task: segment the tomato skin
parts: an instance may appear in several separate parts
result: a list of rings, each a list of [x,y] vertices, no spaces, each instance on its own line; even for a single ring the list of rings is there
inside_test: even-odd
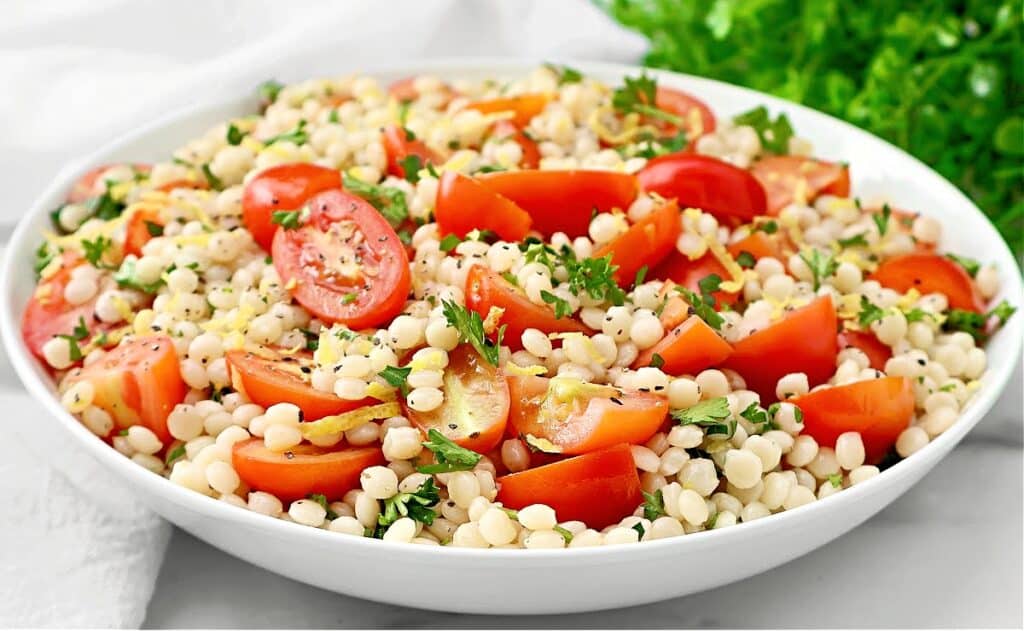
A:
[[[518,165],[524,169],[538,169],[541,157],[540,151],[537,143],[524,133],[523,129],[517,126],[512,122],[507,120],[497,121],[493,128],[492,137],[499,138],[510,138],[516,142],[520,147],[522,151],[522,157]]]
[[[402,310],[410,288],[411,276],[407,252],[393,229],[382,215],[363,199],[339,190],[323,192],[309,200],[310,213],[304,224],[298,228],[278,231],[272,246],[273,263],[285,285],[295,284],[290,291],[299,303],[325,321],[341,323],[357,330],[387,322]],[[332,266],[340,258],[359,259],[357,277],[344,276],[349,272]],[[341,235],[341,231],[352,225],[364,238],[351,245]],[[368,269],[374,270],[374,274],[363,274]]]
[[[513,202],[489,189],[476,180],[453,171],[447,171],[441,177],[438,187],[435,205],[435,216],[441,235],[455,234],[461,238],[474,229],[495,231],[502,239],[509,241],[519,241],[526,237],[531,225],[531,217]]]
[[[431,429],[437,430],[460,446],[483,454],[495,448],[504,436],[510,404],[508,383],[498,373],[496,368],[485,361],[468,345],[461,345],[449,353],[449,362],[444,372],[444,384],[445,400],[441,407],[431,412],[418,412],[403,404],[403,409],[407,418],[425,434]],[[458,413],[470,411],[463,419]]]
[[[776,386],[779,379],[789,373],[806,372],[810,388],[823,383],[831,377],[836,368],[836,359],[839,348],[837,338],[837,315],[830,296],[821,296],[806,306],[791,312],[782,319],[733,344],[733,353],[722,365],[734,370],[744,377],[748,389],[758,392],[763,402],[776,401]]]
[[[868,280],[875,280],[885,287],[904,293],[914,288],[922,294],[941,293],[947,296],[950,308],[965,310],[983,314],[985,310],[985,304],[971,278],[961,266],[944,256],[925,252],[920,252],[896,256],[882,262],[876,270],[868,276]]]
[[[618,445],[608,449],[576,457],[500,477],[497,499],[507,508],[520,509],[531,504],[542,503],[552,507],[559,521],[579,520],[596,529],[612,525],[633,512],[643,501],[639,477],[628,445]]]
[[[235,443],[232,448],[232,465],[244,483],[254,490],[264,491],[273,494],[286,503],[307,497],[312,494],[322,494],[330,501],[341,499],[348,491],[359,487],[360,473],[367,467],[386,464],[380,447],[362,447],[322,448],[307,444],[301,444],[283,453],[274,452],[266,448],[262,439],[254,438]]]
[[[512,97],[506,97],[477,101],[468,104],[465,109],[472,109],[485,114],[491,114],[505,112],[512,112],[513,116],[510,120],[518,127],[522,128],[528,125],[531,119],[543,111],[550,99],[547,94],[524,94]]]
[[[330,392],[325,392],[314,389],[309,381],[300,376],[299,366],[312,366],[312,355],[304,352],[293,355],[284,355],[268,348],[262,348],[258,353],[239,349],[229,350],[225,355],[229,373],[234,388],[245,392],[249,399],[265,408],[280,402],[290,402],[299,407],[305,421],[312,421],[327,416],[342,413],[377,402],[370,398],[354,401],[343,399]]]
[[[892,354],[891,348],[879,340],[872,331],[850,331],[839,332],[838,341],[840,349],[853,347],[863,351],[868,358],[870,367],[876,370],[884,371],[886,363]]]
[[[117,324],[108,324],[101,321],[95,316],[95,305],[99,294],[88,302],[78,305],[72,305],[64,300],[64,289],[70,280],[72,270],[79,266],[88,264],[77,254],[67,251],[61,255],[61,268],[51,276],[41,280],[27,304],[23,313],[21,329],[23,339],[27,348],[47,366],[43,352],[43,346],[56,335],[71,335],[81,319],[90,331],[90,337],[79,341],[80,346],[86,344],[92,335],[116,328]]]
[[[657,108],[683,118],[687,125],[687,137],[691,142],[703,135],[713,132],[716,127],[716,119],[710,108],[699,99],[683,91],[659,85],[656,89],[655,104]],[[676,129],[673,125],[664,131],[668,133],[674,133]]]
[[[748,172],[718,159],[702,155],[683,153],[677,153],[658,157],[650,161],[637,175],[640,186],[644,191],[656,193],[667,199],[676,199],[681,207],[695,207],[712,214],[721,220],[737,223],[747,222],[766,212],[767,205],[764,187]]]
[[[621,443],[642,444],[657,432],[668,413],[667,401],[659,395],[635,391],[622,391],[615,398],[603,396],[572,402],[564,419],[542,418],[542,404],[551,380],[542,376],[507,376],[511,403],[509,422],[516,435],[523,436],[528,434],[549,440],[562,449],[560,454],[573,455],[598,451]]]
[[[823,194],[829,194],[841,197],[848,197],[850,190],[850,179],[848,167],[840,164],[805,157],[786,155],[763,157],[751,167],[751,173],[763,186],[767,195],[767,214],[777,216],[782,209],[792,202],[798,190],[803,191],[803,195],[808,202]]]
[[[654,210],[644,218],[634,224],[624,233],[599,248],[593,253],[592,258],[602,258],[610,254],[612,263],[620,268],[615,272],[615,278],[620,285],[629,286],[634,282],[637,272],[643,267],[654,267],[671,252],[675,250],[675,245],[682,228],[681,216],[677,205],[673,199]]]
[[[626,210],[637,195],[637,183],[634,175],[607,171],[570,170],[564,171],[520,170],[489,173],[479,176],[479,181],[493,191],[513,201],[531,216],[534,229],[548,237],[556,232],[564,232],[571,238],[587,235],[593,210],[605,213],[615,208]]]
[[[280,226],[272,222],[272,213],[276,211],[296,210],[314,195],[323,191],[341,188],[341,175],[337,170],[306,163],[280,165],[268,168],[260,173],[245,185],[242,198],[243,222],[257,243],[267,251],[271,250],[273,239]]]
[[[142,208],[133,212],[126,225],[124,248],[124,253],[141,256],[143,246],[154,237],[149,230],[148,224],[155,224],[162,227],[163,223],[157,210],[152,208]]]
[[[661,368],[664,372],[674,375],[695,375],[707,368],[721,363],[732,354],[732,347],[724,340],[705,322],[694,314],[672,330],[654,346],[642,352],[633,364],[634,368],[651,365],[654,354],[660,355],[664,362]]]
[[[167,428],[166,419],[175,406],[183,401],[189,389],[180,375],[178,357],[171,339],[164,334],[135,338],[112,349],[101,358],[69,376],[69,382],[90,381],[94,388],[93,404],[107,411],[114,419],[117,427],[124,428],[133,425],[142,425],[153,431],[165,446],[174,440]]]
[[[768,235],[761,231],[755,231],[743,239],[727,246],[727,249],[734,258],[738,257],[742,252],[747,252],[754,257],[755,260],[768,257],[776,258],[781,261],[783,260],[783,252],[778,240]]]
[[[901,432],[908,427],[913,417],[915,400],[911,381],[904,377],[884,377],[876,379],[823,389],[803,395],[790,400],[803,411],[804,431],[814,437],[820,445],[834,446],[839,434],[850,431],[860,432],[865,448],[866,462],[873,463],[880,461],[895,443]]]
[[[422,165],[429,163],[436,165],[440,164],[444,161],[421,140],[408,138],[409,134],[402,126],[391,124],[384,127],[381,138],[387,157],[387,173],[404,179],[407,175],[400,162],[411,155],[419,156]]]
[[[536,328],[546,333],[565,332],[577,332],[589,334],[591,330],[574,318],[567,317],[556,319],[553,309],[545,305],[536,305],[529,300],[521,289],[511,284],[495,272],[481,265],[473,265],[467,276],[465,293],[466,307],[486,318],[489,311],[492,306],[501,308],[505,310],[500,322],[507,327],[504,336],[504,343],[515,349],[521,349],[521,334],[528,328]]]
[[[651,270],[647,277],[653,279],[670,280],[691,290],[699,293],[699,281],[713,273],[723,279],[727,279],[731,276],[715,256],[710,252],[693,261],[674,248],[661,263]],[[724,304],[734,304],[739,298],[739,292],[732,293],[721,291],[713,292],[717,306]]]

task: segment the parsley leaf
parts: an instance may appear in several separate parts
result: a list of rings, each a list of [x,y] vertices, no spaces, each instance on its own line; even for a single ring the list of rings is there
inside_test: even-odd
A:
[[[203,174],[211,189],[218,191],[223,190],[224,186],[222,181],[211,171],[209,163],[201,165],[201,171]]]
[[[164,235],[164,227],[162,224],[148,220],[144,220],[144,224],[148,234],[152,237],[158,237]]]
[[[238,128],[234,123],[230,123],[226,131],[226,140],[229,145],[236,146],[240,144],[246,134],[240,130]]]
[[[639,535],[638,539],[643,539],[644,535],[645,535],[646,531],[641,522],[636,522],[631,528],[636,531]]]
[[[102,235],[98,235],[94,241],[83,239],[80,241],[84,257],[93,267],[102,268],[107,268],[108,266],[102,262],[103,257],[113,244],[111,239]]]
[[[746,269],[753,268],[756,263],[755,257],[748,251],[744,250],[739,253],[735,260],[740,267]]]
[[[841,247],[865,247],[869,245],[863,233],[860,233],[845,239],[838,239],[837,242]]]
[[[648,265],[642,265],[637,271],[634,279],[633,286],[635,287],[639,286],[643,284],[646,277],[648,270]]]
[[[779,114],[773,122],[766,107],[762,105],[734,117],[733,121],[738,125],[746,125],[754,128],[761,140],[761,144],[766,151],[779,155],[789,154],[789,140],[794,134],[791,124],[785,114]]]
[[[690,305],[694,314],[702,319],[715,330],[720,330],[725,320],[714,308],[715,304],[714,292],[718,290],[722,278],[716,274],[711,274],[701,279],[698,283],[698,288],[702,291],[700,295],[678,284],[675,288]]]
[[[64,334],[55,336],[67,340],[69,347],[69,357],[72,362],[77,362],[83,358],[83,354],[77,342],[86,339],[89,335],[89,331],[86,325],[83,317],[79,317],[79,320],[70,335]]]
[[[310,494],[305,498],[315,502],[321,506],[326,512],[327,519],[335,519],[339,516],[329,508],[326,496],[322,494]]]
[[[280,142],[289,141],[298,146],[307,143],[309,138],[308,133],[304,130],[308,122],[304,119],[300,119],[295,128],[289,131],[273,136],[262,141],[265,146],[269,146],[275,143]]]
[[[479,453],[462,447],[446,437],[436,429],[429,429],[428,434],[428,440],[422,443],[424,447],[433,452],[436,464],[417,466],[417,472],[431,474],[470,470],[478,464],[482,457]]]
[[[53,249],[48,241],[44,241],[35,252],[35,257],[33,265],[33,269],[38,280],[43,270],[60,254],[59,250]]]
[[[649,366],[655,368],[660,368],[664,365],[665,361],[661,355],[657,353],[653,353],[650,361]]]
[[[772,220],[770,220],[760,223],[755,226],[755,230],[758,230],[766,233],[767,234],[775,234],[778,230],[778,225],[776,221]]]
[[[113,279],[117,282],[119,286],[134,289],[149,294],[155,294],[165,281],[161,278],[151,283],[144,283],[138,279],[136,268],[137,260],[130,258],[126,258],[118,269],[114,274]]]
[[[439,249],[443,252],[449,252],[455,249],[462,240],[461,238],[454,234],[449,234],[442,238],[439,244]]]
[[[723,435],[730,438],[734,433],[736,426],[736,420],[728,420],[730,415],[728,401],[724,396],[705,400],[685,409],[675,410],[671,414],[674,419],[682,425],[694,424],[706,429],[706,435]]]
[[[499,362],[499,350],[506,326],[502,324],[497,333],[496,343],[486,337],[483,326],[483,321],[479,314],[448,300],[442,300],[443,313],[449,324],[459,332],[460,341],[470,343],[481,356],[492,365],[497,366]]]
[[[827,479],[834,488],[841,488],[843,481],[843,477],[841,473],[835,473],[829,475]]]
[[[559,86],[567,84],[582,82],[583,74],[579,71],[568,66],[562,65],[556,65],[552,63],[545,63],[544,67],[548,69],[557,76]]]
[[[409,388],[407,381],[408,375],[412,372],[412,367],[401,367],[389,366],[377,373],[390,385],[399,389],[404,397],[408,394]]]
[[[378,210],[393,227],[399,227],[408,217],[408,207],[405,193],[399,188],[369,184],[346,173],[343,176],[343,186],[347,191],[364,199]]]
[[[972,278],[975,277],[980,269],[981,265],[979,261],[966,257],[959,256],[952,253],[947,253],[946,257],[961,266]]]
[[[110,220],[119,217],[125,208],[124,204],[114,199],[110,193],[110,182],[108,182],[107,190],[102,194],[92,198],[87,202],[89,210],[89,215],[104,220]]]
[[[809,255],[805,252],[801,252],[799,256],[809,267],[813,276],[813,289],[816,291],[820,288],[822,283],[835,272],[838,267],[838,263],[831,254],[826,255],[816,248],[812,248]]]
[[[665,510],[663,494],[661,489],[658,489],[653,493],[642,492],[644,500],[643,509],[644,518],[653,521],[658,518],[667,514]]]
[[[183,457],[186,453],[185,444],[183,443],[166,453],[165,462],[166,466],[171,466],[175,461]]]
[[[998,326],[1002,326],[1017,309],[1010,305],[1007,301],[1003,300],[995,307],[985,314],[980,314],[970,311],[958,309],[950,309],[942,328],[947,331],[960,331],[968,333],[981,342],[989,336],[986,328],[990,319],[994,317],[998,319]]]
[[[872,219],[878,229],[880,235],[884,236],[887,231],[891,214],[891,209],[888,204],[884,204],[880,213],[876,213],[872,215]]]
[[[399,493],[392,497],[382,501],[383,507],[379,516],[377,527],[373,530],[372,537],[381,538],[389,526],[402,517],[407,517],[427,525],[432,524],[435,517],[432,507],[436,506],[440,500],[439,490],[434,483],[433,477],[426,479],[413,493]]]
[[[404,174],[405,179],[414,185],[420,180],[419,171],[421,170],[423,162],[419,155],[414,154],[410,154],[398,161],[398,162]]]
[[[563,537],[566,545],[570,544],[573,539],[573,534],[569,530],[559,525],[555,525],[552,529]]]
[[[762,433],[773,429],[777,429],[777,425],[772,421],[774,414],[763,408],[757,402],[751,402],[739,415],[755,426],[755,431]]]
[[[613,109],[622,114],[636,113],[663,120],[677,127],[685,127],[685,121],[680,117],[657,108],[655,104],[657,87],[655,79],[644,73],[637,77],[624,77],[624,85],[613,91],[612,100]]]
[[[873,303],[865,296],[862,295],[860,299],[860,310],[858,314],[858,322],[861,328],[867,329],[871,323],[882,319],[886,314],[884,310]]]
[[[553,305],[556,319],[560,319],[564,317],[568,317],[572,315],[572,308],[568,301],[546,290],[541,290],[540,294],[541,298],[544,303]]]
[[[258,88],[259,94],[265,104],[271,104],[277,101],[280,91],[284,88],[283,84],[273,79],[271,79],[262,83]]]
[[[309,212],[308,207],[304,206],[302,209],[273,211],[271,215],[272,224],[276,224],[287,230],[297,229],[304,224]]]

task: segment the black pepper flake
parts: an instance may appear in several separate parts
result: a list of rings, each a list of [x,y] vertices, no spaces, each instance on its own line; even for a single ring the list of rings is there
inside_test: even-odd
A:
[[[458,429],[458,425],[455,423],[449,423],[448,425],[449,429],[455,430]]]
[[[615,404],[620,406],[624,405],[622,401],[617,398],[613,397],[609,399]]]
[[[300,366],[300,371],[305,374],[309,374],[313,371],[312,370],[309,366]]]
[[[920,357],[917,361],[918,364],[922,366],[925,366],[927,362],[926,361],[925,359],[921,358]]]
[[[300,409],[299,408],[298,415],[298,419],[300,423],[304,421],[304,412]]]

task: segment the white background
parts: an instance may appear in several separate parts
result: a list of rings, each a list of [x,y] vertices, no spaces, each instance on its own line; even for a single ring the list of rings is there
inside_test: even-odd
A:
[[[432,614],[356,600],[302,585],[245,564],[175,530],[164,558],[167,529],[128,497],[118,497],[117,485],[72,455],[73,446],[51,443],[32,430],[40,408],[27,398],[0,355],[0,400],[6,413],[0,425],[0,599],[0,626],[39,625],[214,627],[457,626],[663,627],[686,626],[1022,626],[1022,463],[1020,370],[997,407],[955,452],[912,491],[874,519],[824,549],[763,575],[703,594],[634,609],[588,615],[516,619]],[[5,187],[0,212],[0,241],[54,172],[70,159],[155,114],[229,90],[247,90],[267,77],[296,77],[358,68],[362,64],[435,56],[490,55],[635,61],[642,56],[643,42],[612,27],[583,0],[540,2],[377,1],[373,2],[172,2],[109,0],[85,2],[0,0],[0,170]],[[701,571],[680,558],[680,572]],[[382,571],[402,571],[399,561]]]

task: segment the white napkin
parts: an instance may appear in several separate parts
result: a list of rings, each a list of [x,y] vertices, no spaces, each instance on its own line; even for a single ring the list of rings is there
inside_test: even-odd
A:
[[[290,78],[330,74],[368,64],[443,56],[520,56],[533,59],[580,58],[633,62],[642,57],[645,40],[618,27],[586,0],[526,0],[478,1],[368,0],[333,2],[264,0],[259,2],[123,0],[60,1],[6,0],[0,7],[0,170],[7,184],[0,210],[0,242],[46,183],[65,162],[159,113],[231,91],[245,91],[269,77]],[[0,617],[0,627],[136,627],[142,622],[171,529],[87,456],[23,390],[0,355],[0,395],[6,418],[0,425]]]

